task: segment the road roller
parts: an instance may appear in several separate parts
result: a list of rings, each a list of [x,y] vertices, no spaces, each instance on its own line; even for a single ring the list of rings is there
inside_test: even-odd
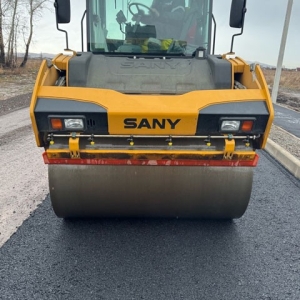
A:
[[[224,54],[215,54],[216,28],[212,0],[141,0],[137,2],[125,0],[88,0],[82,3],[82,18],[78,20],[78,39],[81,44],[81,50],[69,49],[68,24],[71,19],[71,4],[69,0],[55,0],[56,25],[66,40],[66,48],[51,60],[44,60],[41,64],[33,91],[30,108],[30,115],[37,145],[44,148],[43,159],[48,166],[49,188],[54,213],[61,218],[106,217],[123,218],[121,217],[232,219],[241,217],[246,211],[252,191],[253,171],[259,161],[257,150],[265,147],[274,115],[272,103],[260,65],[248,63],[233,52],[234,38],[243,33],[246,8],[246,0],[232,0],[229,14],[229,25],[237,31]]]

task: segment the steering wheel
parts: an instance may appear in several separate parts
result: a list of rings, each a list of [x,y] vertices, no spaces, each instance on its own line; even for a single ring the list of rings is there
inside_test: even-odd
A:
[[[139,14],[140,10],[141,11],[140,7],[147,9],[147,12],[149,15],[153,13],[152,12],[151,8],[146,5],[142,3],[132,2],[134,3],[130,3],[128,7],[129,12],[133,15]],[[134,13],[132,10],[133,5],[135,8],[136,6],[137,12],[138,13]]]

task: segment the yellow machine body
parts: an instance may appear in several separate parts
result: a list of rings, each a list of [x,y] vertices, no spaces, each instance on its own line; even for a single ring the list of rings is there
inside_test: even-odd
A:
[[[54,212],[60,217],[159,217],[232,219],[241,217],[246,210],[251,196],[253,171],[258,162],[257,150],[265,147],[274,116],[274,112],[267,85],[259,65],[247,63],[232,53],[221,55],[210,54],[212,46],[212,0],[191,0],[171,2],[144,0],[123,5],[123,1],[94,0],[86,2],[83,10],[86,15],[86,52],[84,48],[82,31],[82,53],[69,50],[69,54],[59,54],[50,61],[43,61],[38,74],[31,101],[30,113],[37,146],[45,149],[43,160],[49,167],[49,189]],[[246,0],[232,0],[230,27],[243,28]],[[70,21],[70,0],[55,0],[57,27]]]
[[[246,209],[251,193],[253,168],[257,162],[257,156],[252,142],[262,149],[265,145],[273,117],[273,109],[265,80],[258,64],[251,72],[249,66],[239,58],[229,60],[232,65],[233,77],[239,76],[241,83],[247,89],[211,90],[193,91],[180,95],[126,95],[113,90],[63,86],[53,86],[59,77],[54,65],[67,72],[70,56],[59,55],[53,61],[53,65],[48,67],[46,61],[42,63],[33,93],[30,112],[37,145],[45,148],[44,158],[49,167],[50,192],[54,208],[58,216],[64,217],[101,216],[99,217],[132,216],[203,218],[231,218],[240,217]],[[107,109],[108,135],[87,135],[79,132],[58,134],[42,133],[38,130],[35,111],[38,99],[84,103],[90,103]],[[233,134],[220,134],[219,139],[209,136],[197,136],[197,124],[200,110],[218,104],[236,104],[245,102],[264,102],[269,112],[267,126],[262,134],[247,140],[247,134],[241,139]],[[117,141],[115,144],[107,142],[107,137]],[[124,128],[126,123],[129,128]]]

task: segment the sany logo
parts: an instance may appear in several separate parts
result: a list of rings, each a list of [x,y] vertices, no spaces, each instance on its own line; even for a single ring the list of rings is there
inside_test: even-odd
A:
[[[121,64],[121,68],[139,68],[154,69],[158,68],[159,69],[175,69],[179,67],[183,68],[185,65],[184,66],[183,62],[165,61],[164,60],[158,61],[144,61],[140,60],[142,61],[130,61],[122,62]]]
[[[155,128],[164,129],[169,128],[171,129],[175,129],[176,125],[182,120],[180,119],[173,120],[169,119],[158,119],[154,118],[149,120],[147,118],[143,118],[139,121],[135,118],[128,118],[124,119],[124,128],[127,129],[157,129]]]

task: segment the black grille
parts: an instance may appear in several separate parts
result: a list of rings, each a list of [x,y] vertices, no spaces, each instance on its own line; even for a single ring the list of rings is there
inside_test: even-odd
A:
[[[96,123],[95,119],[90,118],[86,120],[87,124],[87,128],[89,129],[93,129],[96,128]]]

